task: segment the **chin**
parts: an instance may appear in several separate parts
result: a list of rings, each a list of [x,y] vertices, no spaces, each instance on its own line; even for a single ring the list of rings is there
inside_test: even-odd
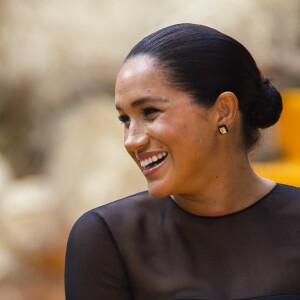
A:
[[[155,186],[151,184],[148,184],[148,193],[157,198],[163,198],[171,195],[174,193],[169,189],[167,189],[163,187]]]

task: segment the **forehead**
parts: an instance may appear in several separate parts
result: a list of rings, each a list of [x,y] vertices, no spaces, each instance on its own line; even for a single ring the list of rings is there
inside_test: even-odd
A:
[[[166,78],[165,74],[159,66],[158,62],[153,58],[149,56],[144,55],[142,56],[137,56],[129,59],[122,67],[117,77],[115,91],[116,100],[122,96],[129,96],[134,93],[148,93],[161,91],[169,85]]]
[[[163,105],[173,109],[177,107],[182,111],[189,110],[191,107],[193,111],[197,110],[203,112],[204,108],[197,104],[189,93],[172,85],[167,77],[167,71],[161,68],[158,61],[148,56],[138,56],[130,59],[123,65],[117,77],[115,91],[115,104],[118,111],[129,111],[145,103],[153,102],[163,104]]]
[[[156,59],[150,56],[146,55],[139,55],[131,58],[125,62],[120,71],[118,75],[118,78],[127,79],[127,80],[133,77],[134,76],[144,74],[150,72],[154,72],[157,68],[157,66]]]

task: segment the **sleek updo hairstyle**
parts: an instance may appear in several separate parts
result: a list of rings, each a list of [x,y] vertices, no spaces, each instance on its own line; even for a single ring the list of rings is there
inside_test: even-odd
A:
[[[148,55],[154,58],[158,67],[164,71],[171,85],[189,93],[196,102],[207,107],[213,106],[221,92],[230,91],[235,94],[239,102],[239,110],[242,116],[242,123],[244,134],[244,143],[248,151],[256,144],[260,136],[259,129],[274,125],[279,119],[282,109],[282,102],[280,93],[276,90],[267,78],[262,75],[253,58],[246,48],[234,39],[214,29],[201,25],[184,23],[170,26],[153,33],[141,40],[128,54],[124,62],[137,55]]]

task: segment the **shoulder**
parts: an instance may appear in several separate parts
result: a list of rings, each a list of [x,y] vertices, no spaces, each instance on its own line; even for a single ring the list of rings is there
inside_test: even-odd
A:
[[[275,188],[270,192],[267,203],[266,203],[272,211],[277,211],[277,213],[283,216],[294,216],[298,218],[300,215],[300,188],[283,184],[277,184]]]
[[[90,211],[91,212],[98,214],[104,217],[108,217],[112,215],[114,216],[117,215],[121,217],[121,215],[147,212],[152,211],[159,209],[163,206],[168,202],[168,197],[164,198],[157,198],[149,194],[148,191],[144,191],[126,197],[121,199],[116,200],[105,205],[96,208]]]
[[[156,198],[150,195],[148,191],[143,191],[118,199],[113,201],[106,204],[93,209],[90,211],[98,213],[101,212],[101,213],[107,211],[105,210],[117,209],[122,207],[123,208],[130,206],[136,206],[151,205],[153,199],[157,200],[159,198]]]
[[[122,227],[125,230],[137,225],[137,223],[149,221],[159,218],[163,212],[170,206],[170,201],[169,197],[163,198],[157,198],[150,195],[146,190],[114,201],[91,210],[82,215],[76,222],[76,227],[83,226],[79,224],[85,224],[85,226],[100,227],[111,230]]]
[[[119,223],[123,221],[128,224],[134,222],[138,220],[145,219],[154,218],[161,214],[161,211],[165,209],[169,204],[170,200],[168,197],[164,198],[157,198],[149,194],[148,191],[143,191],[112,202],[89,211],[100,216],[108,223],[115,223],[116,220]]]
[[[278,183],[274,189],[273,196],[280,199],[281,198],[285,199],[287,201],[292,200],[290,201],[295,201],[300,203],[300,188],[293,186]]]

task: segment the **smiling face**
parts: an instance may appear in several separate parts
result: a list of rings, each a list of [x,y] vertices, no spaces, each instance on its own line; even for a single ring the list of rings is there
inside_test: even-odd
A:
[[[149,192],[155,196],[161,197],[173,194],[186,195],[197,193],[216,176],[219,166],[216,160],[217,142],[217,132],[216,115],[213,108],[209,109],[195,103],[190,95],[170,85],[163,71],[158,68],[154,59],[148,56],[136,56],[128,60],[122,68],[117,78],[116,84],[115,99],[116,106],[119,113],[119,118],[124,124],[124,140],[125,148],[140,168],[147,180]]]

